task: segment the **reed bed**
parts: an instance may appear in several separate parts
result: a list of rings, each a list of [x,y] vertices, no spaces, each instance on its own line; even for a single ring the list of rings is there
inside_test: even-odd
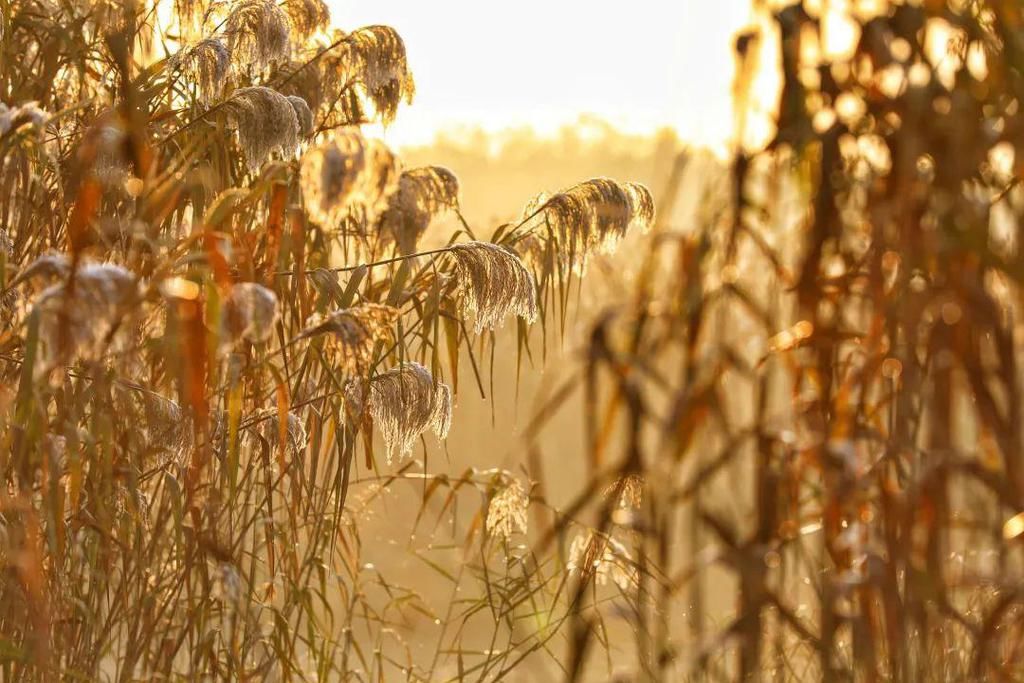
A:
[[[1016,680],[1024,676],[1021,541],[1024,531],[1019,221],[1024,13],[1016,2],[754,3],[756,23],[736,37],[736,147],[720,169],[688,174],[685,154],[656,195],[630,179],[593,178],[524,199],[521,217],[502,226],[472,226],[461,213],[459,177],[444,166],[412,167],[360,127],[404,115],[416,92],[402,37],[385,25],[340,31],[320,0],[142,1],[0,0],[0,679],[4,680]],[[440,458],[459,395],[495,396],[495,366],[537,373],[556,343],[574,351],[525,421],[521,468],[499,468],[487,459],[455,473]],[[365,533],[394,496],[416,496],[411,532],[432,539],[427,547]],[[615,277],[615,296],[574,334],[571,319],[584,281]],[[551,453],[549,425],[578,404],[584,420],[573,453]],[[622,272],[594,267],[626,243],[636,266]],[[460,226],[432,249],[420,245],[443,216]],[[412,585],[369,556],[420,568]],[[552,471],[575,457],[587,476],[570,482]],[[845,49],[830,43],[834,31],[853,37]],[[556,487],[573,492],[569,503],[554,505]]]

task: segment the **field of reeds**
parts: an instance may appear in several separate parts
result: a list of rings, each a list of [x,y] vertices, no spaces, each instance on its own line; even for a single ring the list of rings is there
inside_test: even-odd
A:
[[[726,163],[676,146],[656,179],[586,177],[501,200],[523,208],[491,224],[467,211],[458,174],[446,166],[413,164],[364,129],[415,113],[415,83],[402,38],[389,26],[348,27],[319,0],[0,0],[0,681],[631,680],[1015,681],[1024,678],[1024,355],[1019,227],[1024,119],[1024,7],[1014,0],[753,3],[757,21],[735,38],[735,144]],[[452,453],[460,429],[477,429],[479,447]]]

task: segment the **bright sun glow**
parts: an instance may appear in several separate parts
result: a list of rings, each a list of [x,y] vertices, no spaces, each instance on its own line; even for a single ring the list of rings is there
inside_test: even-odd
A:
[[[750,19],[749,0],[710,2],[699,0],[638,0],[628,3],[606,0],[524,0],[514,3],[475,2],[470,0],[391,0],[381,3],[355,3],[333,0],[333,23],[345,30],[381,22],[395,27],[406,41],[411,66],[417,81],[417,97],[412,107],[402,111],[385,135],[392,145],[429,142],[438,131],[466,126],[491,130],[528,126],[544,133],[591,113],[629,132],[647,132],[669,125],[690,141],[720,148],[732,133],[730,91],[733,68],[732,35]]]

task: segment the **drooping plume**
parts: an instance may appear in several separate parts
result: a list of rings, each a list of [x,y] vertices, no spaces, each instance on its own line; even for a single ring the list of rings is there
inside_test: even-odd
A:
[[[132,386],[133,392],[141,406],[145,421],[145,442],[148,448],[162,454],[164,463],[175,461],[180,462],[194,443],[194,436],[191,419],[178,403],[159,394],[136,386]]]
[[[373,303],[364,303],[352,307],[335,311],[318,320],[314,320],[297,338],[304,338],[327,334],[330,340],[330,347],[340,359],[345,370],[356,372],[366,369],[372,361],[373,350],[377,342],[391,343],[394,338],[394,326],[400,315],[399,309],[391,306]]]
[[[236,64],[255,65],[262,68],[274,61],[288,59],[291,47],[289,16],[286,11],[272,0],[238,0],[232,5],[224,24],[224,32],[228,38],[228,48]]]
[[[0,101],[0,136],[7,134],[11,130],[26,126],[38,134],[42,134],[49,119],[49,114],[38,106],[37,102],[33,101],[10,107]]]
[[[486,528],[489,535],[503,537],[507,542],[516,531],[522,533],[527,533],[527,515],[529,503],[529,498],[518,480],[513,478],[510,482],[496,493],[489,503],[486,520]]]
[[[311,137],[314,131],[314,120],[312,112],[305,100],[301,97],[290,94],[287,98],[294,110],[297,119],[299,136],[304,139]]]
[[[401,102],[411,103],[415,92],[415,84],[408,66],[404,41],[392,27],[376,25],[358,29],[350,34],[347,39],[350,57],[350,78],[360,83],[382,122],[386,124],[393,121]]]
[[[416,243],[436,214],[446,209],[458,209],[459,183],[453,172],[439,165],[408,170],[402,173],[399,180],[398,191],[391,196],[384,217],[383,227],[399,247],[401,253],[410,254],[416,251]]]
[[[346,388],[346,400],[350,413],[358,421],[362,421],[368,414],[379,427],[385,442],[388,464],[396,450],[401,458],[410,455],[416,439],[429,428],[441,439],[446,438],[451,423],[451,393],[448,385],[440,382],[436,383],[428,369],[416,362],[407,362],[371,379],[368,384],[355,380],[350,381]]]
[[[282,5],[285,12],[295,33],[304,37],[308,37],[317,31],[326,27],[330,22],[330,11],[324,0],[286,0]]]
[[[582,582],[593,578],[598,585],[605,585],[610,579],[622,590],[629,590],[638,584],[638,570],[629,552],[622,543],[611,537],[596,531],[587,531],[576,536],[570,545],[569,560],[566,566],[569,573],[578,573]]]
[[[262,439],[268,444],[272,453],[279,449],[281,428],[278,413],[275,408],[268,408],[260,411],[255,415],[251,425],[243,432],[243,438],[255,445]],[[285,450],[292,459],[301,455],[306,450],[307,438],[306,431],[301,418],[296,412],[288,411],[285,428]]]
[[[616,507],[627,508],[639,508],[642,502],[644,482],[643,477],[638,474],[628,474],[617,479],[606,487],[603,494],[606,498],[614,498]]]
[[[581,183],[550,197],[528,216],[543,216],[554,229],[563,245],[581,259],[590,251],[612,249],[625,235],[631,224],[647,230],[654,221],[655,211],[652,195],[646,187],[637,183],[620,183],[607,178],[596,178]]]
[[[254,282],[245,282],[233,285],[222,305],[222,324],[225,343],[232,344],[243,340],[252,344],[264,343],[271,338],[279,313],[277,295],[271,290]]]
[[[357,129],[351,128],[338,133],[330,140],[310,150],[303,157],[301,171],[302,193],[312,220],[323,225],[333,226],[355,211],[361,211],[367,217],[374,217],[384,208],[386,199],[396,188],[399,174],[395,155],[380,141],[365,138]]]
[[[238,89],[224,105],[231,123],[237,131],[240,144],[250,170],[256,171],[272,152],[277,150],[284,155],[294,154],[298,144],[300,125],[293,103],[286,97],[267,87],[258,86]]]
[[[493,329],[508,315],[515,314],[530,322],[536,321],[538,309],[534,279],[517,255],[502,246],[485,242],[474,241],[453,246],[451,252],[455,259],[457,277],[464,311],[475,315],[475,325],[477,333],[486,328]]]
[[[64,280],[43,290],[33,304],[33,311],[39,314],[39,348],[35,370],[37,377],[47,374],[59,364],[72,364],[78,360],[90,361],[99,359],[115,332],[123,327],[119,324],[138,294],[135,276],[122,266],[111,263],[87,263],[81,265]],[[70,267],[64,259],[62,268],[70,274]]]
[[[202,40],[195,44],[184,48],[170,58],[169,63],[170,68],[181,72],[190,82],[195,84],[200,101],[208,102],[220,92],[231,65],[231,54],[223,39],[215,37]]]

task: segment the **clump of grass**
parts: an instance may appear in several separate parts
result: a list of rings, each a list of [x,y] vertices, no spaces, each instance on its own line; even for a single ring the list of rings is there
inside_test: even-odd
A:
[[[1008,237],[1019,229],[1022,197],[1016,163],[1020,95],[1019,8],[1002,3],[883,3],[863,13],[796,2],[758,9],[757,25],[737,36],[736,133],[730,164],[687,189],[703,199],[687,225],[659,218],[635,282],[591,325],[579,370],[555,396],[563,399],[578,387],[585,412],[585,460],[593,469],[589,482],[532,551],[537,557],[584,519],[591,531],[573,544],[570,564],[578,579],[565,602],[568,680],[610,672],[614,634],[632,637],[628,652],[617,651],[643,679],[1010,680],[1022,675],[1018,652],[1021,513],[1020,406],[1019,252]],[[626,191],[602,181],[534,202],[527,215],[580,225],[577,251],[613,239],[630,214]],[[601,569],[615,558],[635,560],[636,582],[600,589]],[[774,108],[757,99],[761,76],[776,63],[781,67],[781,87]],[[853,29],[846,53],[829,44],[830,27],[840,20]],[[626,481],[644,481],[638,508],[620,506]],[[591,214],[576,205],[584,196],[604,209]],[[552,411],[549,403],[538,416],[537,433]]]
[[[423,505],[436,493],[480,493],[479,522],[463,541],[483,559],[464,561],[459,574],[512,610],[476,632],[497,639],[534,594],[559,605],[565,564],[549,557],[527,560],[513,538],[526,538],[536,483],[484,468],[453,477],[428,462],[427,431],[443,440],[451,427],[460,374],[484,394],[483,354],[495,355],[495,326],[518,315],[519,362],[529,354],[530,323],[547,322],[576,280],[557,260],[527,265],[513,251],[522,239],[558,254],[589,227],[548,207],[561,228],[549,231],[539,218],[490,231],[462,219],[456,175],[441,167],[406,168],[397,154],[358,129],[363,122],[390,122],[416,92],[401,36],[386,26],[331,30],[326,5],[316,0],[59,3],[5,2],[0,27],[0,555],[0,678],[7,680],[336,679],[406,675],[428,679],[459,662],[495,675],[559,629],[545,625],[509,648],[501,660],[460,647],[456,610],[430,623],[442,630],[430,663],[410,655],[395,635],[394,620],[429,612],[412,588],[390,585],[370,568],[361,529],[373,505],[405,477],[428,483]],[[648,191],[623,183],[616,234],[654,218]],[[462,224],[439,249],[419,252],[417,244],[433,218],[449,210]],[[583,194],[572,205],[589,222],[604,211],[602,193]],[[498,562],[526,562],[522,578],[491,573]],[[375,457],[375,433],[383,436],[386,458]]]

